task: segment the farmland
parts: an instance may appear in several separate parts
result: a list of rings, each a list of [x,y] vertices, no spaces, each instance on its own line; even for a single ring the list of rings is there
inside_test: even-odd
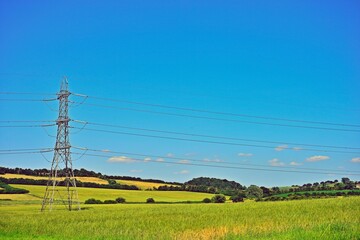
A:
[[[360,192],[360,190],[324,190],[322,191],[309,191],[293,192],[285,193],[274,195],[275,196],[282,197],[286,197],[292,194],[297,194],[301,195],[317,193],[318,194],[324,193],[325,194],[337,193],[341,192],[346,193],[351,191]]]
[[[131,180],[116,180],[117,183],[125,185],[133,185],[143,190],[149,189],[153,189],[154,187],[158,188],[159,186],[170,185],[172,184],[150,182]],[[22,179],[43,180],[47,180],[48,178],[49,177],[41,176],[34,176],[22,174],[5,173],[7,174],[1,174],[0,177],[2,177],[8,179],[18,179],[22,178]],[[86,182],[100,184],[108,184],[108,181],[100,178],[98,177],[76,177],[77,180],[82,182]],[[58,180],[64,180],[60,178],[59,178]]]
[[[151,189],[155,187],[158,188],[159,186],[170,185],[172,184],[159,183],[151,182],[147,182],[131,180],[116,180],[117,183],[121,184],[130,185],[134,185],[140,188],[141,189],[145,190],[146,189]],[[174,186],[176,186],[175,184]]]
[[[40,180],[47,180],[48,178],[49,177],[41,176],[32,176],[21,174],[12,174],[9,173],[1,175],[1,177],[10,179],[19,178],[27,179]],[[77,180],[84,182],[88,182],[100,184],[106,184],[109,182],[107,181],[99,178],[93,177],[76,177]],[[59,180],[63,180],[61,179],[59,178]]]
[[[358,239],[360,232],[360,201],[359,197],[347,197],[345,198],[306,200],[278,202],[257,202],[249,201],[237,204],[228,203],[224,204],[140,204],[92,205],[84,205],[86,209],[79,212],[69,212],[59,209],[52,212],[40,213],[38,205],[19,205],[15,206],[9,205],[0,206],[1,215],[0,224],[0,239],[22,238],[51,239],[173,239],[299,239]]]
[[[328,198],[327,194],[341,192],[346,193],[350,190],[325,190],[297,192],[299,194],[320,194],[317,199],[300,199],[293,201],[289,198],[276,201],[267,201],[246,197],[245,202],[233,203],[229,200],[230,196],[226,196],[227,201],[223,204],[210,203],[206,204],[201,201],[205,198],[212,198],[215,194],[184,191],[168,191],[146,190],[164,184],[153,182],[146,182],[134,180],[116,180],[117,183],[137,185],[141,190],[132,190],[78,187],[77,189],[82,210],[69,212],[62,205],[55,205],[52,212],[40,212],[40,205],[45,189],[44,185],[8,184],[14,188],[28,190],[21,194],[0,193],[0,239],[134,239],[201,239],[205,240],[216,239],[359,239],[360,233],[360,198],[349,193],[339,197],[335,195]],[[103,201],[108,200],[114,200],[120,197],[126,199],[126,204],[84,204],[85,200],[92,198]],[[224,187],[224,182],[233,185],[237,183],[217,179],[200,178],[191,180],[202,184],[206,182]],[[7,178],[19,178],[26,176],[33,179],[37,176],[6,174]],[[145,204],[147,198],[155,198],[155,204]],[[273,194],[272,197],[286,197],[289,193]],[[90,177],[81,177],[95,181],[102,178]],[[59,186],[58,191],[64,191],[64,187]],[[250,186],[245,193],[255,188]],[[354,188],[351,192],[360,192]]]
[[[129,202],[144,202],[148,198],[153,198],[157,201],[162,202],[170,202],[193,201],[200,201],[207,197],[210,198],[213,196],[212,194],[177,191],[165,192],[167,191],[145,191],[123,190],[102,189],[92,188],[77,188],[78,192],[79,200],[83,202],[87,199],[91,198],[95,198],[100,200],[115,199],[118,197],[123,197]],[[45,191],[45,186],[24,185],[12,184],[13,187],[25,189],[30,191],[30,194],[20,194],[21,195],[27,195],[30,200],[34,200],[34,197],[40,200],[43,195]],[[1,194],[0,197],[7,199],[17,198],[19,194],[5,194]],[[59,187],[59,189],[64,189],[64,187]]]

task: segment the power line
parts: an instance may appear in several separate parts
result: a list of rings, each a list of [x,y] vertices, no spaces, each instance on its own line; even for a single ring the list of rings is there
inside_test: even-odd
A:
[[[74,93],[75,96],[86,96],[87,98],[91,98],[101,100],[116,102],[126,103],[136,105],[155,107],[168,109],[172,109],[179,110],[195,112],[206,113],[221,115],[241,117],[261,119],[272,120],[291,122],[303,123],[316,124],[326,125],[339,126],[356,127],[360,127],[360,125],[358,124],[348,124],[328,122],[318,121],[300,120],[296,119],[282,118],[265,116],[255,115],[236,113],[216,111],[200,109],[173,106],[167,105],[147,103],[127,100],[98,97],[79,94]]]
[[[0,152],[0,155],[11,155],[26,154],[41,154],[47,152],[51,152],[54,150],[48,150],[46,151],[37,151],[21,152]]]
[[[218,141],[203,140],[184,138],[176,137],[162,136],[146,134],[134,133],[115,131],[106,130],[89,128],[82,128],[84,130],[97,132],[101,132],[117,134],[136,136],[144,137],[157,138],[163,139],[174,140],[185,141],[202,143],[219,144],[225,145],[240,146],[254,147],[263,148],[267,148],[274,149],[274,147],[273,146],[269,146],[252,144],[247,144],[237,143]],[[360,152],[354,152],[331,150],[314,149],[304,148],[303,151],[307,151],[328,152],[344,153],[348,154],[359,154]],[[76,129],[80,129],[80,128],[74,127],[70,127]]]
[[[45,150],[43,151],[51,150],[52,152],[53,148],[25,148],[23,149],[0,149],[0,152],[11,152],[26,151],[40,151]]]
[[[53,120],[1,120],[0,122],[3,123],[25,123],[32,122],[30,123],[50,122],[56,122]]]
[[[111,153],[127,155],[132,155],[144,157],[160,158],[164,159],[185,160],[197,162],[205,162],[204,160],[191,158],[183,158],[171,156],[153,155],[138,153],[124,152],[105,150],[94,149],[88,148],[77,147],[73,146],[74,149],[89,151],[94,152]],[[295,167],[287,166],[273,166],[257,164],[243,163],[237,163],[225,161],[220,161],[222,162],[213,162],[211,163],[218,164],[226,164],[235,165],[254,166],[270,168],[287,168],[294,169]],[[360,171],[335,170],[329,169],[311,168],[297,167],[295,168],[298,169],[309,170],[330,171],[345,173],[350,172],[359,172],[360,174]]]
[[[125,107],[121,107],[105,105],[88,103],[85,102],[84,105],[92,106],[97,107],[108,108],[122,110],[138,112],[150,113],[155,114],[172,116],[181,117],[185,117],[199,119],[213,120],[231,122],[243,123],[261,125],[278,126],[282,127],[303,128],[310,129],[325,130],[334,131],[355,132],[360,132],[360,129],[345,129],[341,128],[319,127],[311,126],[299,125],[295,125],[276,123],[260,122],[244,120],[232,119],[220,118],[195,115],[184,114],[165,112],[154,111],[150,110],[140,109]],[[79,102],[75,102],[73,103],[77,103]]]
[[[0,101],[18,102],[45,102],[58,100],[56,98],[52,99],[34,99],[18,98],[1,98]]]
[[[246,167],[239,167],[233,166],[215,165],[207,164],[187,163],[174,162],[166,161],[160,161],[148,160],[147,162],[157,163],[166,164],[185,165],[192,166],[211,167],[216,168],[235,169],[248,170],[260,171],[281,172],[295,173],[312,174],[338,174],[340,173],[328,172],[323,172],[303,171],[291,170],[271,169],[254,168]],[[108,156],[97,154],[83,154],[86,156],[91,156],[108,158],[113,156]],[[142,159],[131,158],[132,161],[139,162],[144,162],[144,160]],[[360,175],[360,174],[345,173],[347,174],[345,175]],[[71,153],[74,154],[82,154],[80,153]]]
[[[43,124],[41,125],[11,125],[3,126],[5,125],[0,125],[0,128],[29,128],[44,127],[48,127],[57,125],[55,124]]]
[[[360,148],[356,147],[337,146],[331,145],[308,144],[302,143],[285,142],[275,141],[271,141],[259,140],[240,138],[230,137],[218,136],[210,135],[198,134],[179,132],[153,129],[143,128],[131,127],[120,125],[98,123],[81,121],[75,120],[71,120],[74,122],[81,123],[89,125],[102,126],[109,127],[126,129],[152,132],[163,133],[181,135],[187,136],[204,137],[218,139],[232,140],[253,142],[262,143],[280,144],[287,145],[305,146],[318,147],[333,148],[344,149],[360,149]]]
[[[26,92],[0,92],[0,95],[49,95],[54,96],[57,94],[51,93],[42,93]]]

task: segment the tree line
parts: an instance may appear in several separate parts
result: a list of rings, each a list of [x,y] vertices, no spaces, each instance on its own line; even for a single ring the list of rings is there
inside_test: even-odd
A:
[[[123,180],[129,180],[147,182],[161,183],[168,184],[177,185],[181,185],[181,183],[175,182],[167,182],[162,180],[154,179],[144,179],[137,177],[126,176],[106,175],[99,172],[96,173],[96,172],[88,170],[87,170],[83,168],[79,169],[74,169],[73,171],[75,176],[80,177],[97,177],[106,180],[110,179]],[[8,173],[13,174],[20,174],[32,176],[49,176],[49,174],[50,170],[46,169],[47,168],[39,169],[17,168],[12,168],[0,167],[0,175]],[[65,175],[63,170],[59,170],[58,172],[59,176]]]

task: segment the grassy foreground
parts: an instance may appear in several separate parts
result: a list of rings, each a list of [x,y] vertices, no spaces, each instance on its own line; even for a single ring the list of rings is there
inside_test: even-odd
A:
[[[360,197],[354,197],[342,198],[322,199],[276,202],[248,202],[236,204],[229,203],[223,204],[161,204],[155,205],[147,204],[85,205],[88,209],[77,212],[68,212],[64,210],[58,210],[43,213],[39,212],[39,206],[27,205],[19,206],[0,206],[1,217],[0,222],[0,239],[102,239],[210,239],[360,239]]]

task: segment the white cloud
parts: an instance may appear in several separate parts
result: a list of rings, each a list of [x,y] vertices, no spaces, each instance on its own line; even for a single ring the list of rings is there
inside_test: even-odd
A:
[[[180,160],[179,163],[186,164],[191,162],[188,160]]]
[[[299,166],[304,164],[300,163],[297,163],[299,162],[292,161],[292,163],[291,161],[289,165],[294,166]]]
[[[303,148],[298,147],[293,147],[292,150],[297,151],[303,150],[301,149]]]
[[[251,153],[238,153],[238,156],[243,157],[250,157],[254,155]]]
[[[313,162],[322,161],[330,159],[330,157],[328,156],[316,155],[311,157],[310,157],[305,160],[308,162]]]
[[[285,164],[278,159],[277,158],[273,158],[275,159],[269,160],[270,165],[273,166],[284,166]]]
[[[168,153],[166,156],[170,158],[176,156],[172,153]]]
[[[187,170],[183,170],[179,172],[175,172],[175,174],[189,174],[189,171]]]
[[[276,147],[275,150],[278,151],[282,151],[288,148],[288,145],[280,145]]]
[[[164,162],[164,159],[163,158],[159,158],[155,160],[158,162]]]
[[[355,157],[357,158],[353,158],[352,157],[351,162],[356,163],[360,163],[360,157]]]
[[[128,163],[136,161],[131,158],[124,156],[115,156],[110,158],[109,157],[108,162],[113,162]]]
[[[148,162],[152,160],[151,159],[150,157],[145,157],[144,160],[144,162]]]
[[[143,170],[139,170],[133,169],[135,170],[131,170],[128,172],[134,173],[138,173],[143,172]]]

